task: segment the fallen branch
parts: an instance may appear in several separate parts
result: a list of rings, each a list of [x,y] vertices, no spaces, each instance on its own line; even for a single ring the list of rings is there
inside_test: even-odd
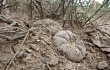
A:
[[[5,70],[8,70],[9,68],[16,56],[18,54],[22,47],[28,36],[29,32],[30,31],[28,31],[21,44],[15,55],[13,57],[10,62],[7,66]]]
[[[110,12],[110,10],[108,10],[108,11],[104,13],[92,21],[91,22],[97,21],[96,20]]]
[[[107,33],[99,29],[96,30],[98,31],[104,35],[106,37],[108,36],[106,36],[107,34],[110,38],[110,34]]]
[[[87,23],[89,21],[102,9],[105,5],[106,4],[107,4],[109,0],[105,0],[107,1],[98,9],[97,10],[86,22],[81,26],[84,27]]]
[[[9,25],[13,23],[11,22],[15,22],[14,21],[6,17],[7,16],[0,15],[0,22],[3,22],[9,24]]]
[[[12,37],[4,34],[0,34],[0,38],[1,37],[8,40],[15,40],[21,38],[25,36],[27,32],[21,32],[23,33],[14,34]]]
[[[61,55],[56,51],[55,50],[52,45],[39,36],[39,39],[45,42],[45,43],[52,49],[50,50],[54,52],[56,56]]]
[[[27,32],[28,31],[23,31],[18,28],[14,27],[8,27],[10,28],[4,27],[6,28],[1,28],[0,31],[0,37],[4,39],[11,40],[15,40],[20,38],[25,37],[25,36]]]

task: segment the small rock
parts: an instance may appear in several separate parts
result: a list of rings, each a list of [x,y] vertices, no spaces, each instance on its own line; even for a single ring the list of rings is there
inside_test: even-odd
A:
[[[108,67],[108,65],[106,61],[101,61],[103,62],[99,62],[98,67],[98,69],[106,69],[104,68]]]
[[[25,50],[29,53],[30,53],[32,52],[33,51],[27,48]]]
[[[110,48],[101,48],[102,51],[110,53],[108,52],[110,52]]]
[[[51,58],[50,56],[50,61],[48,62],[49,66],[53,66],[52,67],[58,64],[58,58],[56,56],[52,56]]]
[[[55,47],[58,47],[64,44],[70,43],[64,38],[59,37],[55,36],[54,36],[53,39],[53,43]]]
[[[63,30],[63,28],[59,26],[51,26],[49,32],[50,30],[51,35],[53,36],[58,32],[62,30]]]
[[[40,20],[38,20],[32,24],[30,24],[30,26],[35,27],[40,27],[41,24],[42,26],[42,21]]]
[[[76,40],[76,46],[81,52],[83,56],[85,56],[87,52],[86,53],[86,48],[83,47],[85,46],[84,43],[80,40]]]
[[[110,57],[110,54],[108,54],[108,57]]]
[[[38,39],[36,40],[39,44],[41,40]]]
[[[103,47],[101,42],[99,41],[101,40],[98,40],[91,38],[92,42],[100,48]]]
[[[26,53],[22,50],[18,52],[16,56],[17,59],[21,59],[25,57],[26,57]]]
[[[32,27],[28,30],[31,32],[36,30],[36,28],[34,27]]]
[[[75,45],[76,44],[70,45],[72,44],[64,44],[60,46],[59,45],[58,50],[61,54],[61,55],[65,55],[65,59],[66,57],[68,60],[75,61],[80,61],[81,60],[86,56],[81,53],[84,53],[80,51]]]
[[[61,64],[59,64],[58,69],[59,70],[65,70],[65,67]]]
[[[43,24],[48,24],[50,26],[57,26],[55,25],[59,26],[59,23],[50,19],[45,19],[41,20]]]
[[[106,61],[101,61],[103,62],[99,62],[98,67],[98,69],[106,69],[104,68],[108,67],[108,65]]]
[[[1,44],[2,43],[6,41],[7,41],[7,39],[1,38],[0,39]]]
[[[39,51],[39,48],[34,44],[30,44],[30,46],[33,50],[38,51]]]
[[[66,63],[65,68],[65,70],[75,70],[73,68],[73,64],[71,63]]]
[[[63,38],[67,40],[68,41],[69,41],[73,40],[74,42],[76,35],[72,33],[72,32],[68,30],[63,30],[65,31],[60,31],[55,34],[55,36]]]
[[[11,26],[19,26],[19,22],[13,21],[15,22],[12,22]]]

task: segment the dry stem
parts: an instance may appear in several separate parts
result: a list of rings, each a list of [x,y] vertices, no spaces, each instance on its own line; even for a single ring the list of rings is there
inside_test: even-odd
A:
[[[22,47],[27,38],[27,37],[29,33],[29,29],[28,31],[21,44],[15,55],[13,57],[7,66],[5,70],[8,70],[9,68],[16,56],[18,54]]]

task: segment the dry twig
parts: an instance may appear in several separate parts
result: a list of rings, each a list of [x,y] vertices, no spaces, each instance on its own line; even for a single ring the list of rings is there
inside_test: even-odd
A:
[[[5,70],[8,70],[9,68],[16,56],[18,54],[22,47],[27,38],[27,37],[29,33],[29,29],[28,31],[21,44],[15,55],[13,57],[7,66]]]
[[[56,56],[57,56],[60,54],[56,51],[55,50],[52,45],[51,45],[46,41],[40,37],[39,38],[47,44],[51,49],[52,52],[53,50]]]
[[[109,0],[105,0],[107,1],[98,9],[97,10],[86,22],[82,25],[82,27],[86,25],[88,21],[89,21],[101,10],[105,5],[106,4],[107,4]]]
[[[5,22],[3,23],[11,24],[13,21],[14,23],[14,21],[6,17],[7,16],[0,15],[0,21]]]

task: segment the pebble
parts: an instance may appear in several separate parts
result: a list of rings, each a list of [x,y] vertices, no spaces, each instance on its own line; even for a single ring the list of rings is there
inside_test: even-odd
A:
[[[79,61],[81,60],[86,56],[82,54],[86,52],[82,52],[76,47],[75,46],[75,45],[68,44],[65,44],[61,45],[59,48],[58,46],[58,50],[61,54],[62,55],[66,56],[64,57],[71,61]],[[83,47],[82,46],[82,48],[83,48]]]
[[[70,43],[64,38],[58,37],[59,36],[54,36],[53,39],[53,43],[55,47],[58,47],[64,44]]]
[[[108,67],[108,65],[106,61],[102,61],[98,63],[98,69],[106,69],[104,68]]]
[[[71,40],[74,41],[76,36],[76,35],[69,30],[63,30],[65,31],[60,31],[55,34],[55,36],[66,39],[66,40],[71,42]]]

